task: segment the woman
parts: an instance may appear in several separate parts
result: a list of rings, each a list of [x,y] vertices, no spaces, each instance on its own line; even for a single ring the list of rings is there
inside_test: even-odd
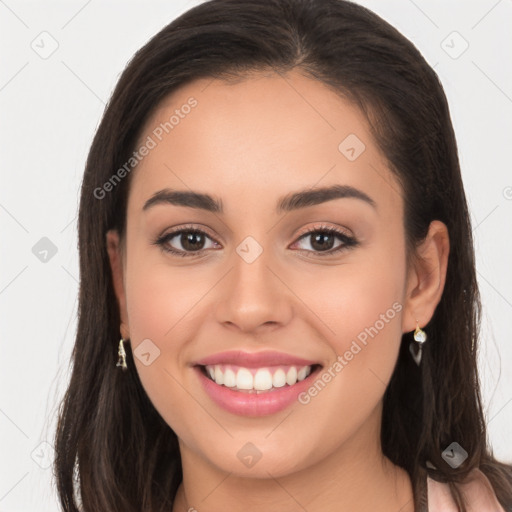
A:
[[[79,220],[80,270],[79,320],[71,380],[61,411],[56,438],[56,475],[63,509],[93,511],[339,510],[422,511],[512,510],[512,467],[494,460],[487,443],[476,364],[480,307],[469,218],[448,106],[437,76],[409,41],[368,9],[342,0],[212,0],[193,8],[171,23],[136,53],[119,80],[92,144],[82,185]]]

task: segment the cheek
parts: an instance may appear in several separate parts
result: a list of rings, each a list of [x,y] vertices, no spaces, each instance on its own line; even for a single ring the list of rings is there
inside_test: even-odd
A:
[[[323,306],[330,309],[329,325],[333,330],[327,337],[330,347],[336,353],[303,395],[299,397],[303,418],[314,418],[323,425],[321,429],[313,427],[307,428],[310,438],[307,443],[317,448],[310,456],[314,458],[327,456],[343,441],[356,435],[367,423],[381,401],[395,366],[401,341],[401,297],[390,276],[385,273],[373,276],[346,278],[344,290],[334,287],[330,302],[324,301]]]
[[[208,280],[198,280],[192,267],[175,267],[149,259],[139,264],[137,258],[132,258],[131,268],[128,268],[126,288],[128,316],[131,336],[137,340],[148,338],[154,339],[171,346],[166,348],[179,349],[178,345],[180,338],[179,334],[184,324],[190,321],[190,315],[194,316],[194,306],[198,301],[208,290]]]
[[[127,269],[126,292],[131,345],[138,374],[143,387],[156,410],[181,438],[188,439],[193,425],[205,423],[204,410],[191,397],[187,379],[190,379],[187,356],[189,344],[197,338],[205,321],[205,300],[208,293],[218,280],[218,274],[206,269],[200,271],[192,266],[172,266],[162,260],[161,256],[154,257],[133,248]]]
[[[301,278],[301,286],[296,293],[303,297],[308,306],[316,314],[315,329],[322,332],[324,339],[332,351],[332,356],[325,369],[331,371],[304,401],[315,401],[317,405],[327,402],[338,403],[344,411],[350,411],[362,421],[380,400],[391,377],[398,355],[402,334],[403,293],[406,275],[405,268],[405,254],[401,252],[399,239],[395,246],[383,244],[358,255],[333,271],[332,267],[320,280],[318,275]],[[316,394],[322,394],[323,398],[315,399]],[[326,413],[319,409],[315,414]],[[330,414],[338,416],[334,409]],[[312,289],[316,293],[307,292]]]
[[[302,272],[300,277],[293,278],[293,290],[308,308],[303,308],[317,331],[321,331],[326,341],[339,354],[349,349],[353,340],[359,340],[362,344],[371,339],[380,339],[377,351],[388,349],[387,339],[396,344],[396,340],[401,334],[401,315],[405,277],[405,267],[396,253],[387,257],[383,250],[378,254],[370,254],[356,258],[336,267],[318,269],[313,273]],[[288,273],[288,280],[292,280],[292,275]]]

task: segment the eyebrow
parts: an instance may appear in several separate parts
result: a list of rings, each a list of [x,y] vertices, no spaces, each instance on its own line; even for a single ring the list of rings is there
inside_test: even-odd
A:
[[[309,189],[290,193],[280,198],[275,209],[277,213],[288,212],[324,203],[332,200],[344,198],[354,198],[365,202],[376,209],[376,204],[374,200],[361,190],[347,185],[334,185],[328,187]],[[146,201],[143,207],[143,211],[146,211],[152,207],[159,204],[168,204],[204,210],[209,212],[224,214],[222,200],[208,194],[191,191],[177,190],[167,188],[159,191]]]

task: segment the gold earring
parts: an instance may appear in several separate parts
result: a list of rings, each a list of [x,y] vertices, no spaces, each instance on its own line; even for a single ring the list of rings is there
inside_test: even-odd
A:
[[[422,344],[427,340],[427,336],[426,332],[421,329],[417,320],[416,319],[416,324],[417,324],[416,328],[414,332],[414,340],[417,342],[418,350],[416,354],[415,349],[415,345],[412,341],[409,348],[411,355],[418,366],[420,364],[422,356]]]
[[[121,337],[119,344],[118,353],[118,361],[116,365],[116,367],[121,367],[123,371],[126,371],[128,367],[127,368],[126,359],[126,353],[124,347],[124,341]]]

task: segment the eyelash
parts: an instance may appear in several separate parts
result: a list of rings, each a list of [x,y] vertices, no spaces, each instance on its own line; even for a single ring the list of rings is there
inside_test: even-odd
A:
[[[334,235],[340,239],[343,243],[335,249],[331,249],[327,251],[313,251],[302,249],[298,250],[302,252],[313,253],[322,257],[332,255],[360,244],[355,238],[348,235],[341,231],[331,227],[323,226],[319,226],[310,229],[300,235],[297,241],[301,240],[309,235],[318,233]],[[194,234],[199,234],[204,235],[211,239],[208,233],[193,226],[185,226],[161,236],[152,242],[154,245],[158,245],[164,251],[180,257],[193,257],[206,249],[195,251],[181,251],[170,248],[165,245],[178,235],[185,233]]]

